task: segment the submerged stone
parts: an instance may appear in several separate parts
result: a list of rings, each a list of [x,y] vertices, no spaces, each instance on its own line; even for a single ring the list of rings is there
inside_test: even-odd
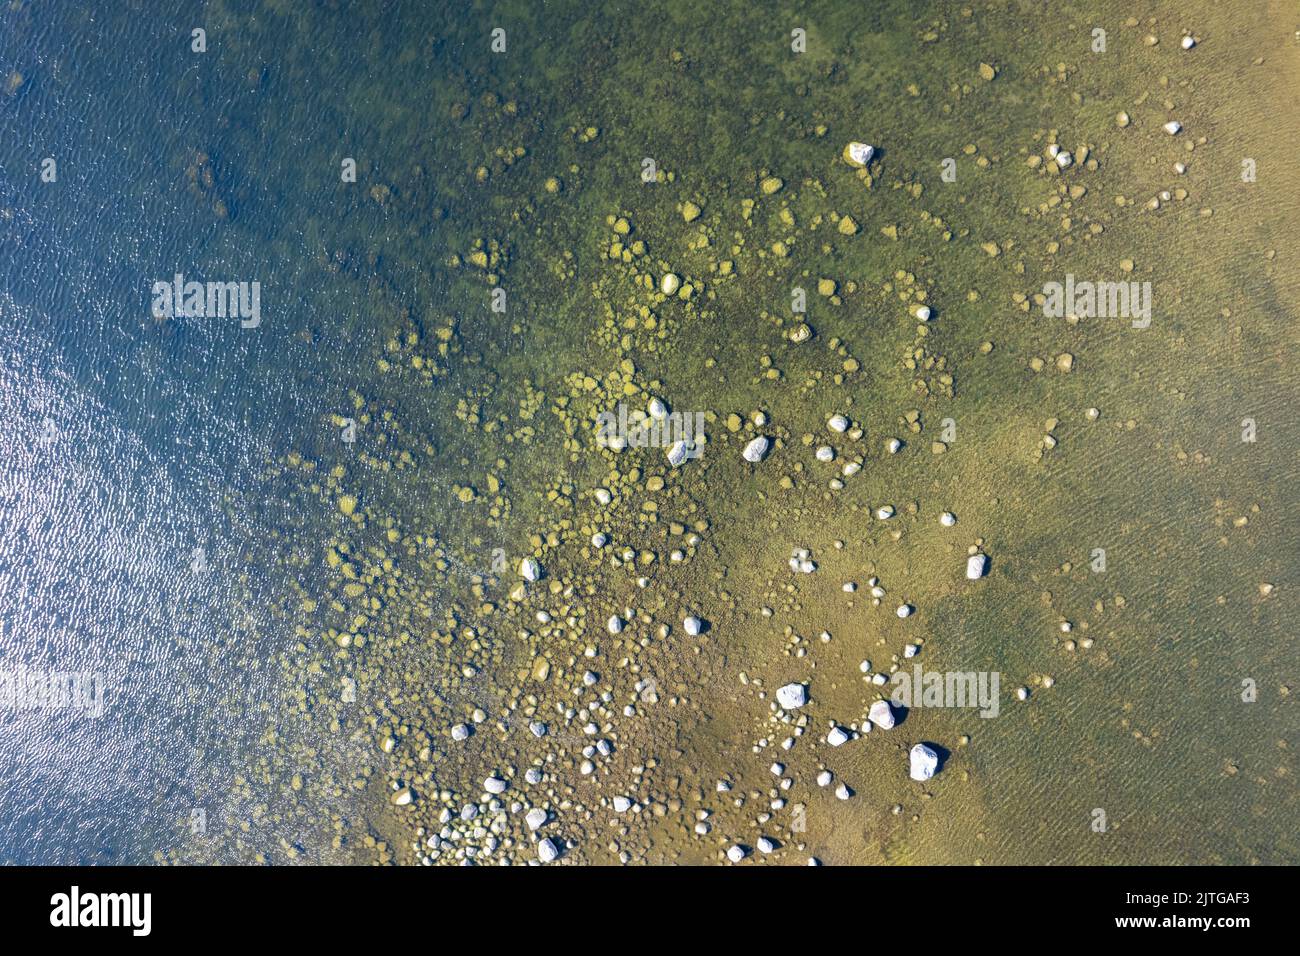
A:
[[[938,753],[924,743],[917,743],[909,753],[909,775],[912,780],[924,781],[933,777],[937,769],[938,763]]]
[[[842,155],[845,162],[856,168],[864,167],[870,163],[875,153],[875,148],[868,144],[860,142],[850,142],[844,149]]]

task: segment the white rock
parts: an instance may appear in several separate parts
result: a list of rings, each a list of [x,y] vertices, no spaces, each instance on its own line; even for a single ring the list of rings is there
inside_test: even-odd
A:
[[[895,719],[892,708],[888,701],[879,700],[872,703],[869,712],[869,720],[882,729],[892,729],[895,725]]]
[[[543,863],[548,863],[553,861],[558,857],[559,853],[558,849],[550,838],[545,838],[538,843],[538,858]]]
[[[771,839],[765,836],[761,836],[756,842],[757,847],[763,854],[769,854],[775,851],[777,844]]]
[[[891,454],[895,454],[901,449],[903,445],[902,441],[896,438],[891,438],[886,445],[887,451]]]
[[[909,774],[911,779],[918,781],[924,781],[933,777],[938,765],[938,753],[924,743],[917,743],[909,753]]]
[[[701,619],[693,615],[686,617],[683,622],[683,628],[688,635],[693,636],[699,635],[702,631],[703,627],[703,623]]]
[[[877,673],[872,676],[871,681],[873,685],[880,686],[884,686],[888,681],[887,675],[883,673]]]
[[[896,613],[899,618],[908,618],[913,612],[913,607],[909,604],[904,603],[898,607]]]
[[[684,440],[679,440],[670,447],[667,452],[667,458],[671,467],[678,467],[687,460],[692,444]]]
[[[413,792],[408,788],[402,788],[393,794],[392,801],[395,805],[402,806],[411,804],[413,799]]]
[[[1197,41],[1190,35],[1185,35],[1181,41],[1181,47],[1185,50],[1190,50],[1195,46]]]
[[[835,450],[830,446],[823,445],[817,448],[815,452],[815,457],[822,462],[829,462],[833,461],[835,457]]]
[[[805,685],[798,683],[790,683],[779,688],[776,693],[777,702],[782,709],[787,710],[798,709],[807,703],[807,691]]]
[[[1164,130],[1171,135],[1176,135],[1181,132],[1182,128],[1181,123],[1175,120],[1171,120],[1163,125]]]
[[[1073,161],[1072,155],[1067,151],[1060,151],[1055,155],[1055,160],[1060,168],[1064,169],[1070,166]]]
[[[673,273],[667,273],[662,277],[661,284],[661,290],[664,295],[672,295],[677,292],[680,287],[680,278]]]
[[[949,527],[955,525],[957,519],[953,513],[946,511],[941,514],[940,520],[941,525]]]
[[[541,782],[543,778],[542,771],[536,767],[530,767],[525,773],[525,779],[527,783],[535,785]]]
[[[823,770],[816,776],[816,781],[819,786],[824,787],[828,786],[833,780],[833,774],[827,770]]]
[[[876,510],[876,517],[881,520],[888,520],[895,516],[895,509],[890,505],[885,505]]]
[[[845,150],[845,155],[850,165],[858,167],[866,166],[874,156],[875,148],[871,145],[855,141],[848,144]]]
[[[608,536],[599,532],[592,535],[591,540],[592,547],[603,548],[608,541]]]
[[[842,433],[846,431],[849,426],[849,421],[843,414],[834,414],[828,420],[827,425],[830,430],[837,433]]]
[[[837,785],[835,794],[838,799],[846,801],[852,797],[854,792],[846,785],[842,782]]]
[[[920,646],[910,643],[904,646],[904,658],[910,658],[914,657],[920,652]]]
[[[966,568],[966,578],[972,580],[976,580],[984,577],[987,572],[989,560],[987,555],[982,553],[976,553],[968,557]]]
[[[491,794],[501,794],[507,789],[508,785],[506,781],[496,776],[492,776],[485,779],[482,789]]]
[[[765,457],[769,450],[771,442],[766,436],[758,436],[749,442],[742,451],[742,457],[747,461],[753,463],[758,463]]]
[[[612,615],[607,622],[607,627],[610,634],[619,634],[623,629],[623,621],[618,615]]]
[[[535,737],[540,738],[546,736],[548,729],[547,725],[540,721],[532,721],[529,725],[529,730]]]
[[[745,849],[739,845],[733,845],[726,851],[727,859],[733,863],[738,863],[744,860],[747,854]]]
[[[456,741],[462,741],[468,738],[472,732],[469,726],[463,723],[458,723],[452,727],[451,732],[452,739]]]
[[[621,813],[627,812],[632,807],[632,801],[625,796],[616,796],[613,800],[613,806],[616,812]]]
[[[921,321],[927,321],[931,318],[932,310],[927,306],[922,305],[916,309],[915,316]]]
[[[850,740],[850,735],[841,727],[835,725],[828,734],[826,739],[829,744],[834,747],[838,747]]]
[[[521,562],[519,568],[519,573],[526,581],[533,582],[537,581],[541,575],[541,569],[539,564],[534,557],[525,557]]]
[[[661,399],[653,396],[648,404],[648,413],[652,419],[659,420],[665,419],[668,414],[668,409],[665,402]]]
[[[531,808],[525,816],[525,821],[530,831],[536,831],[546,823],[548,816],[546,811],[540,808]]]

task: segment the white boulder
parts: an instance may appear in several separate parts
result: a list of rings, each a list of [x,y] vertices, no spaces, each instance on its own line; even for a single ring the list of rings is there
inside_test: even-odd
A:
[[[918,743],[909,751],[909,775],[912,780],[921,781],[927,780],[934,776],[938,766],[938,756],[937,752],[924,743]]]
[[[798,682],[785,685],[778,689],[776,693],[777,701],[781,708],[787,710],[798,709],[808,702],[806,686]]]
[[[888,701],[878,700],[871,705],[868,716],[870,721],[882,729],[892,729],[895,725],[895,719],[892,708]]]
[[[863,167],[870,163],[875,153],[875,148],[869,144],[854,141],[847,144],[843,152],[843,157],[848,164],[857,168]]]
[[[756,463],[761,462],[767,454],[770,448],[770,440],[764,436],[758,436],[749,442],[742,451],[742,456],[747,462]]]

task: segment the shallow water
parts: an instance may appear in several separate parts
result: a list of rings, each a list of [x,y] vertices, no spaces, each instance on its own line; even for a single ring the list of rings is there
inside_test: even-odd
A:
[[[15,782],[1,799],[0,859],[22,861],[458,862],[469,845],[490,860],[535,857],[521,814],[504,814],[495,853],[467,825],[455,849],[431,854],[424,839],[502,772],[514,799],[549,809],[567,861],[715,862],[732,842],[780,841],[769,862],[1296,863],[1293,632],[1297,262],[1288,239],[1297,196],[1288,175],[1300,26],[1280,3],[1253,20],[1212,4],[1152,5],[1151,20],[1127,26],[1128,5],[813,4],[786,15],[747,7],[487,4],[468,14],[431,4],[209,4],[192,24],[146,2],[89,12],[17,2],[0,15],[0,233],[4,246],[0,554],[4,665],[107,674],[106,713],[0,712],[0,765]],[[1000,672],[1001,714],[916,709],[896,728],[832,749],[822,739],[830,722],[859,723],[874,696],[857,663],[885,669],[914,640],[926,669]],[[673,470],[660,449],[601,450],[595,416],[654,396],[707,416],[704,454]],[[1048,319],[1023,301],[1064,276],[1152,282],[1152,322]],[[199,279],[261,282],[262,321],[152,317],[150,287],[178,271]],[[787,754],[768,705],[774,687],[809,681],[808,731]],[[938,777],[908,781],[906,748],[920,740],[950,751]],[[881,146],[868,184],[839,154],[858,138]],[[968,583],[961,571],[972,545],[992,556],[989,578]],[[1048,174],[1050,141],[1096,161]],[[747,465],[739,451],[757,433],[779,440],[765,462]],[[844,802],[812,782],[824,766],[856,791]],[[652,292],[668,270],[694,289],[689,301]],[[527,553],[546,575],[511,601]],[[866,430],[860,441],[826,431],[838,411]],[[793,549],[811,548],[818,571],[791,574]],[[485,717],[467,742],[449,736],[478,707]],[[608,713],[558,714],[609,692]],[[583,775],[583,746],[614,742]],[[795,784],[782,792],[767,768],[779,759]],[[682,633],[687,612],[709,621],[699,638]],[[858,457],[863,470],[831,489],[842,464]],[[611,245],[641,241],[645,253],[611,258]],[[194,25],[207,29],[207,53],[189,50]],[[57,158],[58,182],[40,181],[43,157]],[[876,575],[888,594],[873,608],[866,580]],[[616,815],[613,796],[632,797],[641,810]],[[807,291],[807,314],[791,312],[793,287]],[[920,289],[934,319],[913,319]],[[641,181],[648,156],[664,181]]]

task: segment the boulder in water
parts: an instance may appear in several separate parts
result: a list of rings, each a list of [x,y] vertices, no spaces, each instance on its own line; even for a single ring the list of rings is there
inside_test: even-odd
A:
[[[917,743],[909,753],[909,775],[912,780],[925,781],[933,777],[938,767],[939,758],[937,752],[924,743]]]

